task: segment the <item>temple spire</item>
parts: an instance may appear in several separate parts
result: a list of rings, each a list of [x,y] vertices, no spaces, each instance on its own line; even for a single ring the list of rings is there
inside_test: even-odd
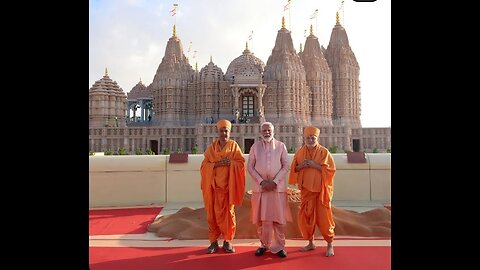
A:
[[[108,70],[106,66],[105,71],[105,72],[104,76],[108,76]]]
[[[285,19],[283,15],[282,20],[282,28],[285,28]]]
[[[313,26],[311,23],[310,28],[310,35],[313,35]]]
[[[172,36],[175,37],[176,37],[176,26],[174,23],[173,28],[173,32]]]
[[[248,42],[247,40],[245,50],[248,50]]]
[[[195,65],[195,71],[198,72],[198,62],[196,62]]]
[[[339,25],[340,25],[339,13],[337,10],[336,15],[336,24]]]
[[[300,43],[300,50],[299,50],[301,54],[302,50],[302,43]]]
[[[210,62],[214,62],[212,60],[212,56],[210,56]]]

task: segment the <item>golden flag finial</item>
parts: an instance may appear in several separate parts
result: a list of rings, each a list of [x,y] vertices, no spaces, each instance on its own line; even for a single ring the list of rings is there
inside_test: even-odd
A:
[[[302,52],[302,43],[300,43],[300,52]]]
[[[173,37],[176,37],[176,26],[174,23],[173,28]]]
[[[282,20],[282,28],[285,28],[285,19],[283,15]]]
[[[336,23],[337,25],[341,25],[340,20],[339,12],[342,11],[342,17],[344,13],[343,14],[344,10],[344,0],[342,0],[338,9],[336,13]]]
[[[310,28],[310,35],[313,35],[313,26],[311,23]]]
[[[248,42],[247,40],[245,50],[248,50]]]
[[[214,62],[212,60],[212,56],[210,56],[210,62]]]
[[[140,76],[140,83],[142,83],[142,80]]]
[[[195,67],[195,71],[198,72],[198,62],[196,62]]]
[[[105,71],[105,75],[103,76],[108,76],[108,70],[106,66]]]

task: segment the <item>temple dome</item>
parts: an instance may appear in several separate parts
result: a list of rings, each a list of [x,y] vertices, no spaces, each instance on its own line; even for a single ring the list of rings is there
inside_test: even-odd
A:
[[[226,73],[225,78],[233,83],[261,83],[264,69],[265,65],[263,61],[255,56],[253,54],[247,47],[243,52],[243,54],[233,60],[229,65]]]

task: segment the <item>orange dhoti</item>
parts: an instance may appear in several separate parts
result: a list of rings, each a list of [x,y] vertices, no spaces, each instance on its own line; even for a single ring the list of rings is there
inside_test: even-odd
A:
[[[212,187],[209,188],[212,189],[211,194],[213,195],[211,199],[204,200],[205,210],[207,215],[208,229],[209,232],[208,235],[210,242],[217,240],[222,233],[225,241],[230,241],[234,239],[236,228],[236,221],[234,208],[234,204],[229,204],[228,190],[223,190],[220,188],[216,188],[214,192]]]
[[[332,212],[330,208],[322,204],[321,200],[318,197],[320,196],[320,192],[312,192],[302,187],[301,192],[301,201],[300,208],[298,214],[298,226],[302,235],[304,239],[313,240],[314,238],[315,226],[319,226],[318,227],[323,237],[328,243],[332,242],[335,235],[334,231],[335,225]]]

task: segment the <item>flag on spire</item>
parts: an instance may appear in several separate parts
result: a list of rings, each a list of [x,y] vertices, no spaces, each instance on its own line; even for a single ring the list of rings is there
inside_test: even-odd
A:
[[[288,2],[284,7],[284,11],[286,11],[290,8],[290,4],[291,0],[288,0]]]
[[[177,7],[178,9],[178,4],[173,4],[173,8],[170,10],[171,16],[175,16],[176,15]]]
[[[312,15],[311,14],[310,19],[316,19],[318,15],[318,9],[316,9]]]
[[[248,40],[252,40],[253,36],[253,29],[248,37]]]
[[[344,0],[342,0],[340,4],[340,6],[338,10],[339,11],[343,11],[344,5]]]

